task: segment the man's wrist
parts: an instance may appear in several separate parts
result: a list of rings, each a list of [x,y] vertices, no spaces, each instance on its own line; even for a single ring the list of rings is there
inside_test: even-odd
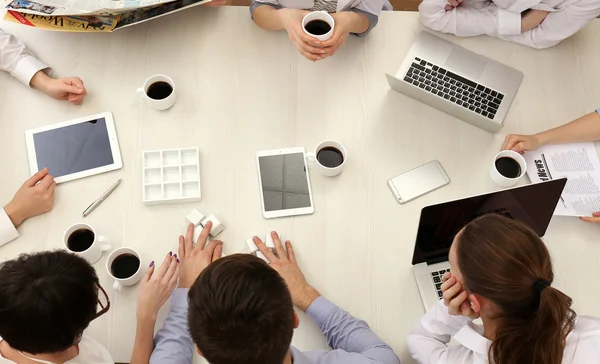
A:
[[[299,293],[297,298],[294,303],[298,308],[304,312],[306,312],[311,304],[319,297],[320,297],[320,293],[310,285],[307,285],[301,289]]]
[[[44,92],[47,93],[47,87],[48,81],[52,80],[51,79],[43,70],[39,70],[41,71],[36,72],[32,78],[30,83],[30,87],[31,86]]]
[[[18,209],[14,208],[10,203],[4,207],[5,212],[11,221],[13,225],[15,228],[17,227],[25,220],[18,211]]]

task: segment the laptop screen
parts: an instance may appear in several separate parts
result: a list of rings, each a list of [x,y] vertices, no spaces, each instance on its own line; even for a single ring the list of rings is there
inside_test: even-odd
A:
[[[533,184],[443,203],[426,207],[422,209],[417,235],[412,265],[426,262],[431,264],[439,262],[447,261],[450,247],[455,236],[465,225],[476,218],[489,213],[498,213],[524,223],[534,230],[539,236],[543,236],[548,226],[567,180],[563,178],[541,183]]]

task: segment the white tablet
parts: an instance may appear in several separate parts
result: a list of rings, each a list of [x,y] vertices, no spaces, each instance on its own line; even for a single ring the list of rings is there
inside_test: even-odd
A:
[[[105,112],[73,120],[29,130],[25,132],[28,155],[31,175],[47,167],[51,175],[55,177],[56,184],[122,168],[122,162],[112,112]]]
[[[265,218],[273,218],[298,215],[310,214],[314,213],[313,201],[304,148],[299,147],[264,151],[257,152],[257,162],[263,214]]]

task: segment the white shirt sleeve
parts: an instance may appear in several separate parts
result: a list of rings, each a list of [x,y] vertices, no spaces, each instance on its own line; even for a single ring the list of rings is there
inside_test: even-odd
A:
[[[3,208],[0,208],[0,246],[1,246],[15,239],[19,236],[18,232],[14,226],[13,226],[12,222]]]
[[[34,56],[34,54],[20,41],[13,36],[0,29],[0,70],[6,71],[23,83],[29,86],[32,78],[38,71],[43,70],[47,73],[51,71],[49,67]]]
[[[462,316],[453,316],[449,314],[447,308],[441,299],[429,310],[411,330],[407,339],[407,343],[408,349],[412,357],[419,363],[443,363],[451,338],[472,319]]]
[[[600,2],[596,0],[580,0],[548,15],[541,25],[529,31],[521,33],[521,13],[503,9],[491,2],[482,8],[472,7],[467,1],[461,6],[450,11],[444,11],[446,0],[424,0],[419,7],[422,23],[427,26],[437,31],[454,34],[458,36],[473,36],[485,34],[528,46],[536,48],[547,48],[555,45],[579,31],[592,20],[600,15]]]

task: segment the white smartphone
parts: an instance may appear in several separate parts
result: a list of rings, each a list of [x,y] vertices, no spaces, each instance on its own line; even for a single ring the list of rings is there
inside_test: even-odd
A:
[[[272,218],[310,214],[314,213],[314,208],[309,176],[306,161],[305,148],[298,147],[284,149],[260,151],[257,154],[257,164],[263,214],[264,218]]]
[[[448,184],[450,180],[439,161],[434,160],[388,180],[388,185],[394,196],[399,203],[403,204],[414,199],[437,189]]]

